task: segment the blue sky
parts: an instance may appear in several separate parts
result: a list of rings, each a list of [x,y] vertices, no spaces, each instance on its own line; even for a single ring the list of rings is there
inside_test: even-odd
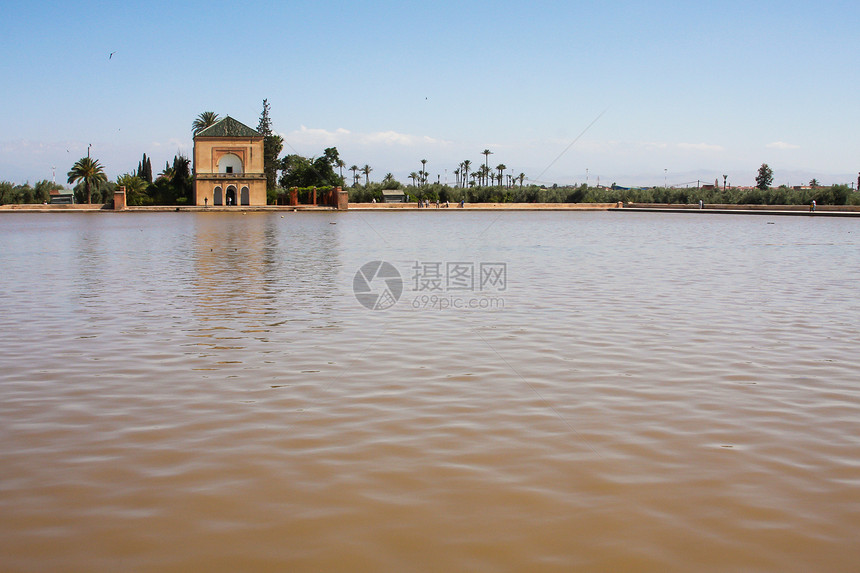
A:
[[[191,156],[191,122],[201,111],[215,111],[256,127],[264,98],[270,102],[273,126],[286,140],[285,152],[313,156],[334,145],[348,165],[371,165],[375,181],[390,171],[402,181],[426,159],[431,178],[453,181],[453,171],[464,158],[481,165],[485,147],[494,152],[489,161],[544,184],[585,182],[607,184],[690,184],[728,173],[730,184],[752,184],[759,164],[766,162],[775,170],[775,183],[800,184],[815,176],[823,183],[856,181],[860,163],[860,6],[855,2],[614,2],[326,2],[14,2],[3,0],[0,108],[0,180],[20,182],[50,179],[55,166],[59,182],[90,145],[110,178],[135,169],[143,153],[152,157],[156,172],[179,151]]]

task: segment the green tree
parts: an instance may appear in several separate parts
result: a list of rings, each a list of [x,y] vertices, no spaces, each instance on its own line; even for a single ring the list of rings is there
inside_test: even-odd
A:
[[[17,195],[14,191],[14,185],[10,182],[6,181],[2,181],[0,184],[0,205],[5,204],[9,204],[16,203],[16,195]]]
[[[323,182],[323,185],[340,186],[344,185],[344,178],[333,171],[342,162],[336,147],[332,147],[324,149],[323,156],[314,160],[314,166]]]
[[[479,176],[480,184],[485,185],[487,184],[488,179],[490,171],[489,167],[486,164],[479,169]]]
[[[366,165],[361,169],[362,174],[364,174],[366,178],[366,186],[369,186],[370,182],[369,181],[369,175],[372,171],[373,170],[368,164],[364,164]]]
[[[62,186],[53,182],[49,181],[46,179],[37,182],[34,187],[34,202],[39,203],[45,203],[50,201],[50,195],[51,191],[62,189]]]
[[[809,185],[811,188],[815,188],[819,187],[819,183],[817,179],[813,178],[809,183]]]
[[[271,122],[269,114],[270,106],[267,101],[267,99],[263,99],[263,107],[256,131],[257,130],[262,136],[272,135]]]
[[[193,187],[190,169],[190,159],[181,154],[175,156],[172,165],[166,161],[165,167],[149,190],[155,204],[163,205],[184,204],[190,203]]]
[[[392,174],[389,172],[383,180],[382,185],[382,189],[385,190],[402,189],[402,186],[400,182],[396,180]]]
[[[175,193],[176,202],[181,202],[180,199],[184,199],[184,203],[190,203],[193,186],[190,168],[191,163],[189,158],[181,154],[174,156],[173,167],[173,177],[171,183]]]
[[[173,170],[169,162],[165,161],[165,167],[162,171],[158,176],[157,180],[166,180],[170,181],[173,177]]]
[[[419,173],[420,176],[421,174],[421,183],[426,186],[427,180],[427,176],[426,167],[427,159],[422,159],[421,161],[422,165],[422,169]]]
[[[771,168],[764,162],[759,169],[757,175],[755,179],[758,188],[762,190],[767,190],[771,185],[773,181],[773,172]]]
[[[144,152],[142,159],[139,163],[137,172],[137,176],[148,183],[152,183],[152,170],[151,161]]]
[[[279,162],[278,158],[283,148],[283,138],[272,132],[269,111],[270,107],[266,98],[263,101],[263,107],[257,129],[264,137],[264,171],[267,181],[267,189],[274,189],[276,185]]]
[[[485,173],[489,173],[488,159],[489,155],[493,153],[488,149],[486,149],[481,152],[485,157],[485,166],[486,170]]]
[[[85,157],[77,161],[68,173],[68,183],[73,184],[79,181],[84,182],[86,189],[87,203],[91,205],[92,189],[93,185],[97,187],[102,183],[107,181],[103,168],[98,161],[89,157]]]
[[[500,186],[503,182],[503,173],[505,169],[507,169],[506,165],[502,163],[501,163],[495,167],[498,172],[498,175],[497,180]]]
[[[25,185],[19,187],[20,201],[21,203],[30,204],[35,202],[34,192],[33,188],[27,183],[23,184]]]
[[[326,149],[321,157],[309,159],[295,154],[287,155],[281,162],[282,175],[280,181],[282,187],[287,188],[293,187],[330,186],[343,186],[343,180],[334,170],[339,159],[339,154],[336,147]],[[359,167],[353,166],[357,171]]]
[[[201,131],[215,124],[219,119],[218,113],[207,111],[201,113],[192,123],[192,127],[193,135],[196,136]]]
[[[359,171],[359,167],[357,165],[353,165],[348,169],[353,172],[353,187],[357,186],[358,177],[357,172]]]
[[[136,206],[150,204],[151,200],[146,193],[149,183],[139,176],[132,173],[127,173],[117,177],[116,186],[124,186],[126,190],[126,201],[128,205]]]

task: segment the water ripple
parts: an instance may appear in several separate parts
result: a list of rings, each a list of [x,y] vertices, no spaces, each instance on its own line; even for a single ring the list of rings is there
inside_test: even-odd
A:
[[[589,213],[355,213],[271,214],[6,215],[0,218],[3,299],[0,303],[0,547],[4,570],[266,571],[271,570],[432,570],[849,571],[860,559],[853,534],[860,519],[860,395],[855,333],[860,317],[855,285],[860,262],[850,219],[786,218],[770,225],[756,217]],[[506,262],[505,307],[495,310],[414,309],[414,262]],[[402,274],[406,291],[398,304],[384,313],[365,310],[351,293],[355,271],[368,260],[389,260]]]

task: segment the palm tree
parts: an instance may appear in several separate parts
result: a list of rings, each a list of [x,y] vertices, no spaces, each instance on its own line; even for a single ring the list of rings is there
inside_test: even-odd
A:
[[[488,163],[488,159],[489,155],[493,153],[489,149],[485,149],[485,150],[481,152],[485,157],[485,168],[486,166],[488,171],[489,170]]]
[[[102,167],[97,160],[86,157],[77,161],[68,173],[68,183],[73,184],[82,180],[85,184],[87,193],[87,203],[91,205],[91,186],[108,181]]]
[[[353,187],[355,187],[358,179],[357,172],[359,169],[357,165],[353,165],[348,169],[353,172]]]
[[[338,159],[335,165],[339,168],[340,174],[341,179],[343,179],[343,172],[342,174],[343,169],[346,165],[344,161],[342,159]]]
[[[426,185],[426,178],[427,174],[425,169],[426,167],[427,160],[426,159],[422,159],[421,161],[422,165],[422,172],[421,170],[422,178],[422,183]]]
[[[525,174],[521,172],[518,176],[520,188],[521,186],[522,188],[525,177]]]
[[[416,181],[419,177],[419,176],[416,172],[412,171],[408,177],[413,180],[412,181],[413,186],[416,186]]]
[[[170,166],[169,162],[166,161],[164,170],[158,175],[157,179],[165,179],[168,181],[172,181],[174,176],[174,169]]]
[[[218,113],[207,111],[202,113],[193,121],[192,126],[193,135],[197,135],[201,131],[215,124],[219,119]]]
[[[498,177],[497,179],[500,186],[503,182],[503,173],[505,169],[507,169],[506,165],[501,163],[495,167],[498,172]]]
[[[117,177],[116,183],[118,187],[125,187],[127,202],[128,205],[139,205],[143,202],[146,195],[146,189],[148,182],[134,173],[136,172],[131,172]]]
[[[460,185],[460,169],[458,168],[459,169],[455,169],[454,172],[456,179],[456,186],[459,187]]]
[[[372,169],[368,164],[364,164],[366,165],[361,169],[361,171],[366,177],[366,186],[369,186],[369,175],[372,171]]]
[[[469,171],[471,164],[471,160],[464,160],[462,164],[463,176],[463,185],[465,188],[468,184]]]

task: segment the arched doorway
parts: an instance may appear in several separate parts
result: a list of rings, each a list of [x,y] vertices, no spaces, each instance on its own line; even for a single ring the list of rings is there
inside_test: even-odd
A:
[[[242,187],[240,195],[241,199],[241,205],[248,205],[250,204],[249,199],[249,190],[247,186],[243,186],[245,187]]]
[[[239,174],[243,173],[243,166],[241,158],[236,155],[231,153],[227,153],[220,158],[218,162],[218,173],[234,173]]]
[[[223,205],[222,194],[222,188],[219,186],[214,187],[213,205],[219,206]]]
[[[237,205],[236,188],[232,185],[227,188],[225,196],[226,204],[228,206],[233,206]]]

